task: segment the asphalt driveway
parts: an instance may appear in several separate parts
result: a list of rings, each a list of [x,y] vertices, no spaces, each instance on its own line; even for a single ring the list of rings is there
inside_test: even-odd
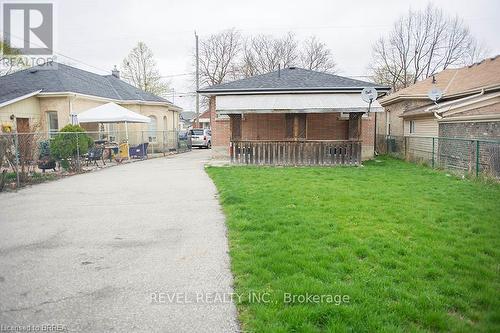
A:
[[[153,159],[68,178],[23,189],[16,193],[0,193],[0,326],[55,325],[56,329],[84,332],[232,332],[237,330],[236,311],[231,299],[232,283],[223,215],[217,201],[215,187],[203,170],[204,161],[209,157],[209,150],[196,150],[174,157]]]

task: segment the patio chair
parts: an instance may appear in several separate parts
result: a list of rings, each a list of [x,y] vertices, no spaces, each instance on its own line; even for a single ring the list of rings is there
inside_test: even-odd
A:
[[[147,151],[149,143],[146,142],[138,145],[134,147],[130,147],[129,150],[129,157],[132,158],[147,158]]]
[[[93,147],[89,149],[87,156],[87,167],[91,161],[92,163],[93,161],[94,165],[98,166],[97,160],[102,160],[103,164],[106,165],[104,160],[103,157],[103,147]]]

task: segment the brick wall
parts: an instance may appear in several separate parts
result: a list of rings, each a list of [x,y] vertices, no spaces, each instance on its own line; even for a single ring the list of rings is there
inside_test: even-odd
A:
[[[308,139],[315,140],[346,140],[348,137],[348,120],[340,118],[338,113],[332,113],[328,114],[307,114],[307,135]]]
[[[211,124],[212,136],[212,156],[217,159],[222,158],[228,158],[229,154],[230,130],[230,123],[229,119],[217,119],[216,114],[216,109],[215,96],[211,96],[209,100],[210,120]]]
[[[367,118],[362,118],[361,122],[362,130],[361,134],[362,146],[362,159],[365,160],[373,158],[374,154],[374,146],[375,116],[372,112]]]
[[[443,123],[439,123],[439,137],[454,138],[486,139],[489,140],[500,140],[500,122],[496,122],[492,121],[488,122],[477,122],[469,121],[467,122]]]
[[[242,122],[242,139],[255,140],[281,140],[286,138],[285,114],[256,114],[252,115],[246,114]],[[347,139],[347,133],[348,121],[345,119],[340,119],[339,114],[307,114],[307,138],[311,140],[343,140]]]
[[[283,140],[285,137],[285,114],[245,114],[242,123],[242,140]]]

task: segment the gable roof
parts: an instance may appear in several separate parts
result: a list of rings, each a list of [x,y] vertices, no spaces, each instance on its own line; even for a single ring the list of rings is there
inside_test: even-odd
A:
[[[198,92],[208,94],[250,92],[297,91],[320,91],[343,90],[352,90],[356,91],[361,90],[366,87],[373,87],[378,88],[382,91],[388,91],[390,88],[372,83],[331,74],[294,67],[290,67],[276,71],[243,79],[199,89]]]
[[[195,118],[196,116],[196,112],[188,111],[184,111],[186,112],[182,112],[180,115],[181,120],[191,120]]]
[[[165,103],[174,106],[170,101],[161,97],[145,92],[111,75],[100,75],[59,63],[55,63],[54,68],[44,68],[44,66],[37,66],[23,70],[1,77],[0,78],[0,103],[2,103],[38,91],[42,93],[77,93],[121,101],[131,101]]]
[[[208,110],[204,112],[199,115],[199,119],[203,119],[206,118],[210,119],[210,110]]]
[[[427,93],[431,88],[436,87],[440,89],[443,93],[443,99],[475,93],[483,89],[500,85],[500,56],[486,59],[476,64],[460,68],[444,70],[434,75],[435,79],[435,83],[432,82],[433,78],[429,77],[410,86],[400,90],[383,98],[379,102],[384,106],[396,102],[402,99],[409,99],[428,98]]]

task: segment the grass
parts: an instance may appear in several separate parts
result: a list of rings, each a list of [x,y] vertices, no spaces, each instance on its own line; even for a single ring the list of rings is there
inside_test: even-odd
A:
[[[500,185],[464,180],[424,167],[389,158],[380,158],[366,163],[364,168],[316,168],[208,167],[207,171],[217,185],[227,220],[232,270],[235,277],[235,292],[243,297],[236,299],[243,330],[251,332],[407,332],[430,332],[441,331],[464,332],[500,332],[500,230]],[[349,300],[339,305],[324,300],[320,302],[285,299],[286,293],[294,295],[347,295]],[[250,299],[245,295],[257,295]]]

